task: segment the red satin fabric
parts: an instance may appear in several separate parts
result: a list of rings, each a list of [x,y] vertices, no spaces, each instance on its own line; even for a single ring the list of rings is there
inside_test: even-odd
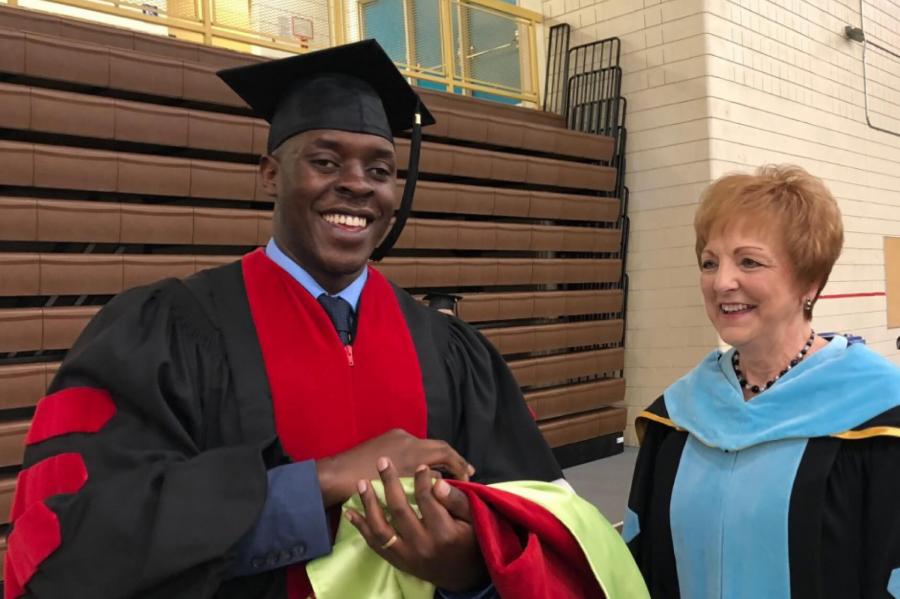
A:
[[[528,500],[511,493],[478,484],[448,481],[467,495],[480,547],[495,587],[500,596],[524,599],[601,599],[605,597],[579,545],[567,528],[546,509]]]
[[[276,429],[285,452],[294,460],[318,459],[340,453],[395,428],[401,428],[416,436],[424,438],[427,430],[427,410],[421,372],[416,351],[393,289],[384,277],[371,268],[359,303],[352,366],[331,322],[321,306],[303,287],[262,252],[258,250],[245,256],[242,263],[245,286],[271,389],[275,416]],[[302,566],[288,569],[289,599],[305,598],[312,591]]]

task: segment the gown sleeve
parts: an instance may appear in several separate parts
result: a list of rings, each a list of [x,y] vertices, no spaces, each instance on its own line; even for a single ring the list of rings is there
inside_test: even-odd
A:
[[[490,343],[471,326],[453,317],[446,317],[449,322],[449,338],[445,361],[454,401],[459,407],[456,447],[476,469],[474,481],[486,484],[514,480],[532,480],[551,481],[562,478],[562,473],[549,447],[543,438],[527,406],[519,386],[502,357]]]
[[[656,422],[646,422],[644,428],[623,523],[622,535],[644,577],[652,597],[678,597],[679,593],[668,511],[678,463],[686,438],[686,434]]]
[[[861,597],[872,598],[890,597],[900,599],[900,502],[900,438],[882,437],[871,440],[866,452],[865,473],[867,481],[865,485],[863,514],[864,524],[863,554],[864,558],[862,562],[864,591]]]
[[[18,480],[8,544],[5,597],[204,598],[215,595],[228,569],[233,548],[254,523],[266,497],[267,473],[259,447],[217,445],[218,405],[228,391],[230,375],[217,330],[181,282],[170,280],[149,287],[130,290],[113,299],[89,325],[65,359],[46,396],[39,403],[27,438],[24,464]]]

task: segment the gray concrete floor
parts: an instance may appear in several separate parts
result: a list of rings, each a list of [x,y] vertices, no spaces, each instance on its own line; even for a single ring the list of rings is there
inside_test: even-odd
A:
[[[634,447],[625,447],[623,453],[563,470],[564,475],[579,495],[593,503],[612,524],[621,523],[631,483],[632,473],[638,450]]]

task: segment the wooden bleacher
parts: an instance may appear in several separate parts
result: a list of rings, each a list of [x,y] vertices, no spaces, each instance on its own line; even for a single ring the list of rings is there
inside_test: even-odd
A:
[[[233,261],[270,238],[272,202],[259,189],[256,167],[268,130],[214,74],[217,69],[261,60],[256,57],[0,5],[0,254],[0,522],[7,516],[30,416],[72,342],[105,301],[123,289]],[[622,257],[615,169],[610,167],[614,140],[566,130],[560,116],[421,89],[439,124],[427,129],[413,214],[393,253],[378,266],[389,278],[417,295],[436,290],[461,295],[460,317],[479,327],[507,358],[548,441],[556,448],[581,447],[588,452],[611,451],[625,427],[624,392]],[[405,165],[409,142],[397,139],[399,165]]]

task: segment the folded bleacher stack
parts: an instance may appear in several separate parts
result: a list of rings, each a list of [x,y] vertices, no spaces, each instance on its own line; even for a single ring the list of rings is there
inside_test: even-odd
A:
[[[599,201],[613,201],[617,207],[617,217],[614,223],[596,223],[597,227],[611,227],[616,230],[620,241],[617,251],[607,256],[619,259],[621,269],[617,282],[600,284],[602,289],[614,289],[621,293],[622,303],[614,314],[593,314],[589,318],[614,319],[621,327],[621,335],[617,342],[604,345],[605,348],[624,349],[628,288],[626,264],[630,222],[627,211],[629,190],[625,185],[625,154],[627,135],[625,124],[627,101],[621,94],[620,39],[615,37],[570,47],[571,27],[564,23],[551,27],[548,33],[548,45],[543,109],[563,117],[567,127],[571,130],[611,139],[612,153],[604,164],[615,169],[615,185],[613,189],[598,189],[594,191]],[[605,428],[600,436],[554,449],[563,465],[575,464],[621,452],[623,439],[620,434],[612,435]],[[624,399],[623,369],[615,373],[603,374],[620,385],[620,399]],[[607,407],[620,421],[624,430],[626,416],[623,408]]]

